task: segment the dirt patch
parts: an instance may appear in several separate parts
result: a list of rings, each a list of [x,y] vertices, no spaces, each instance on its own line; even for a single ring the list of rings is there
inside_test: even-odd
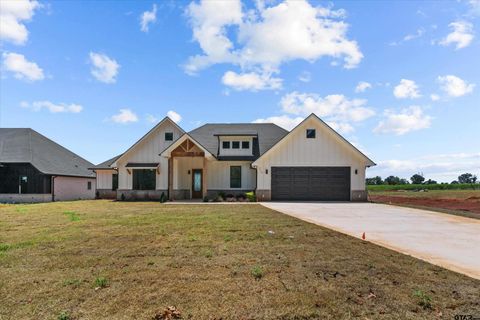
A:
[[[473,213],[480,215],[480,197],[470,197],[466,199],[436,199],[424,197],[404,197],[400,196],[378,195],[373,195],[370,196],[371,201],[375,202],[396,204],[417,206],[435,208],[451,210],[458,211],[465,211]]]

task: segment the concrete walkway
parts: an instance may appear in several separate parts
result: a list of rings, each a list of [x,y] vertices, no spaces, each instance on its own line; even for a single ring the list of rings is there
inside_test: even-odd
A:
[[[365,231],[367,241],[416,257],[451,270],[465,274],[476,279],[480,279],[480,220],[473,219],[429,211],[380,204],[366,203],[304,203],[292,202],[286,203],[272,202],[261,204],[274,210],[359,238]]]

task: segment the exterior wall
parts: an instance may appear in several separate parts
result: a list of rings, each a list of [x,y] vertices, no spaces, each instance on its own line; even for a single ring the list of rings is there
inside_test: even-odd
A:
[[[55,201],[83,200],[86,199],[94,199],[96,191],[95,184],[95,178],[89,178],[69,177],[59,176],[54,178],[54,197]],[[91,182],[91,189],[88,191],[87,187],[88,182]]]
[[[119,190],[132,190],[132,175],[127,172],[126,164],[130,162],[143,163],[159,163],[159,169],[160,173],[157,173],[156,182],[156,190],[164,190],[168,189],[168,159],[160,156],[159,154],[166,148],[178,139],[183,134],[173,123],[166,121],[161,125],[153,130],[156,130],[149,135],[146,139],[135,146],[117,161],[117,164],[119,176]],[[173,132],[173,141],[165,141],[165,132]]]
[[[265,200],[271,196],[265,192],[271,190],[271,168],[274,166],[346,166],[351,167],[351,191],[365,191],[365,171],[367,163],[365,159],[354,150],[333,132],[327,128],[315,118],[310,118],[293,131],[267,154],[262,158],[256,161],[257,167],[257,197],[261,199],[258,195],[259,191],[263,191]],[[316,129],[316,139],[306,139],[306,129]]]
[[[252,144],[253,137],[243,136],[221,136],[220,138],[219,136],[220,144],[220,155],[223,156],[231,156],[252,155],[253,153]],[[222,144],[223,141],[239,141],[240,143],[240,148],[238,149],[232,149],[231,142],[230,145],[230,149],[223,149]],[[249,141],[249,149],[242,149],[241,146],[242,141]]]
[[[97,190],[104,189],[108,190],[112,190],[112,175],[117,172],[114,170],[96,170],[96,186]]]
[[[52,198],[52,194],[0,194],[0,203],[34,203],[47,202],[51,202]]]
[[[207,171],[207,190],[221,190],[227,192],[227,191],[244,190],[250,191],[255,190],[256,186],[256,170],[251,168],[251,161],[209,161]],[[230,166],[242,166],[242,183],[241,188],[230,188]]]

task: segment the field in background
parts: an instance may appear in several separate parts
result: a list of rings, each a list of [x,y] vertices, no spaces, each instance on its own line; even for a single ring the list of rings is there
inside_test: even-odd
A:
[[[369,189],[369,200],[375,202],[399,205],[427,209],[454,214],[480,219],[480,190],[441,190],[409,191],[407,190],[373,191]]]
[[[480,184],[475,184],[415,184],[393,185],[368,185],[367,187],[369,191],[379,191],[410,190],[480,190]]]
[[[479,296],[480,282],[411,257],[282,214],[257,205],[169,205],[152,202],[114,202],[99,200],[25,205],[5,205],[0,207],[0,319],[56,319],[62,314],[73,319],[152,319],[168,306],[175,305],[186,319],[342,319],[358,317],[364,319],[390,318],[395,319],[452,319],[455,314],[480,314]]]

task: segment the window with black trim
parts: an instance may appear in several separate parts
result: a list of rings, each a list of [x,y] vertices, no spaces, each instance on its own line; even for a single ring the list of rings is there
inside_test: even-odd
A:
[[[112,174],[112,190],[117,190],[118,188],[118,174]]]
[[[241,166],[231,166],[230,169],[230,188],[241,188]]]
[[[249,141],[242,141],[242,149],[249,149],[250,143]]]
[[[232,149],[240,149],[240,142],[238,141],[232,141]]]
[[[230,149],[230,141],[223,141],[222,144],[222,148],[225,149]]]
[[[173,141],[173,132],[165,132],[165,141]]]
[[[306,138],[315,138],[316,136],[316,130],[314,129],[307,129],[306,132]]]
[[[155,190],[156,182],[156,170],[154,169],[134,169],[133,172],[133,189],[136,190]]]
[[[88,181],[87,184],[87,190],[91,190],[92,186],[92,185],[91,181]]]

